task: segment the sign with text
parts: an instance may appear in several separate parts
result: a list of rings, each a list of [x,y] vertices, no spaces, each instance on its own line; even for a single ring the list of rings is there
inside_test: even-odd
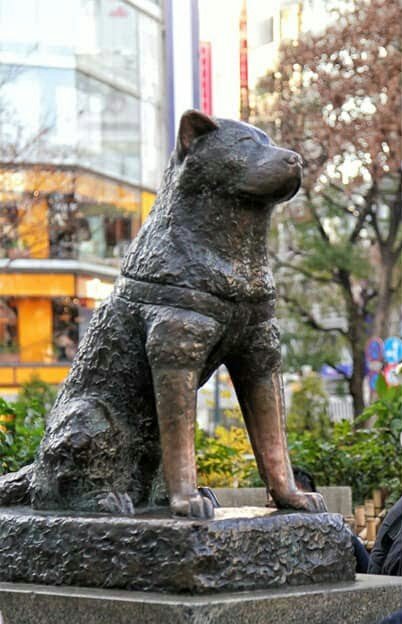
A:
[[[212,71],[211,48],[211,42],[200,42],[199,55],[199,60],[200,66],[199,70],[200,76],[200,103],[202,112],[208,115],[212,115]]]
[[[384,360],[391,364],[396,364],[402,361],[402,340],[397,337],[388,337],[384,342]]]

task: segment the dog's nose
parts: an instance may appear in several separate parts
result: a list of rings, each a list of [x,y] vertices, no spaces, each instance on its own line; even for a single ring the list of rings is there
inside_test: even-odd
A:
[[[291,153],[290,155],[285,158],[286,162],[291,165],[297,165],[302,166],[302,161],[301,157],[297,154],[295,153]]]

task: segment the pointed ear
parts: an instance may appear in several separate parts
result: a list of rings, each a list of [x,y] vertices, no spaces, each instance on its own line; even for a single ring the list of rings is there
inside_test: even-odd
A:
[[[181,117],[176,147],[177,153],[180,160],[184,159],[193,140],[198,137],[217,129],[218,125],[208,116],[196,110],[188,110]]]

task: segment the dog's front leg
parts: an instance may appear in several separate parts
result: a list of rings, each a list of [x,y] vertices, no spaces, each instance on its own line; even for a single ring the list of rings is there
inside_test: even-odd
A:
[[[278,508],[291,508],[309,511],[326,511],[326,506],[320,494],[302,492],[296,488],[287,447],[280,372],[274,370],[270,375],[260,378],[250,378],[246,379],[235,377],[234,381],[261,476],[266,484]]]
[[[148,327],[146,349],[151,368],[161,440],[163,468],[172,512],[177,515],[199,518],[209,518],[213,516],[213,506],[209,499],[201,495],[197,489],[195,445],[196,397],[200,377],[209,353],[221,335],[221,327],[214,319],[188,310],[160,307],[152,317]]]
[[[326,511],[325,502],[319,493],[305,493],[296,488],[287,447],[284,400],[280,367],[280,354],[279,331],[276,323],[274,319],[251,327],[245,332],[244,341],[237,353],[227,364],[241,407],[261,477],[269,490],[278,508],[291,508],[309,511]]]
[[[186,516],[198,518],[208,518],[213,517],[213,506],[208,499],[199,494],[197,486],[195,447],[196,394],[198,386],[198,373],[194,371],[168,368],[153,368],[153,378],[161,439],[164,474],[169,494],[171,511],[176,515]]]

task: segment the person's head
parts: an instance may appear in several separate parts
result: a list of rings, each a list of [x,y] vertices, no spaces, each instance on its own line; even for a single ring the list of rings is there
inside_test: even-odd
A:
[[[300,467],[294,466],[293,471],[294,477],[297,488],[306,492],[317,492],[316,487],[314,479],[312,475],[306,470]]]

